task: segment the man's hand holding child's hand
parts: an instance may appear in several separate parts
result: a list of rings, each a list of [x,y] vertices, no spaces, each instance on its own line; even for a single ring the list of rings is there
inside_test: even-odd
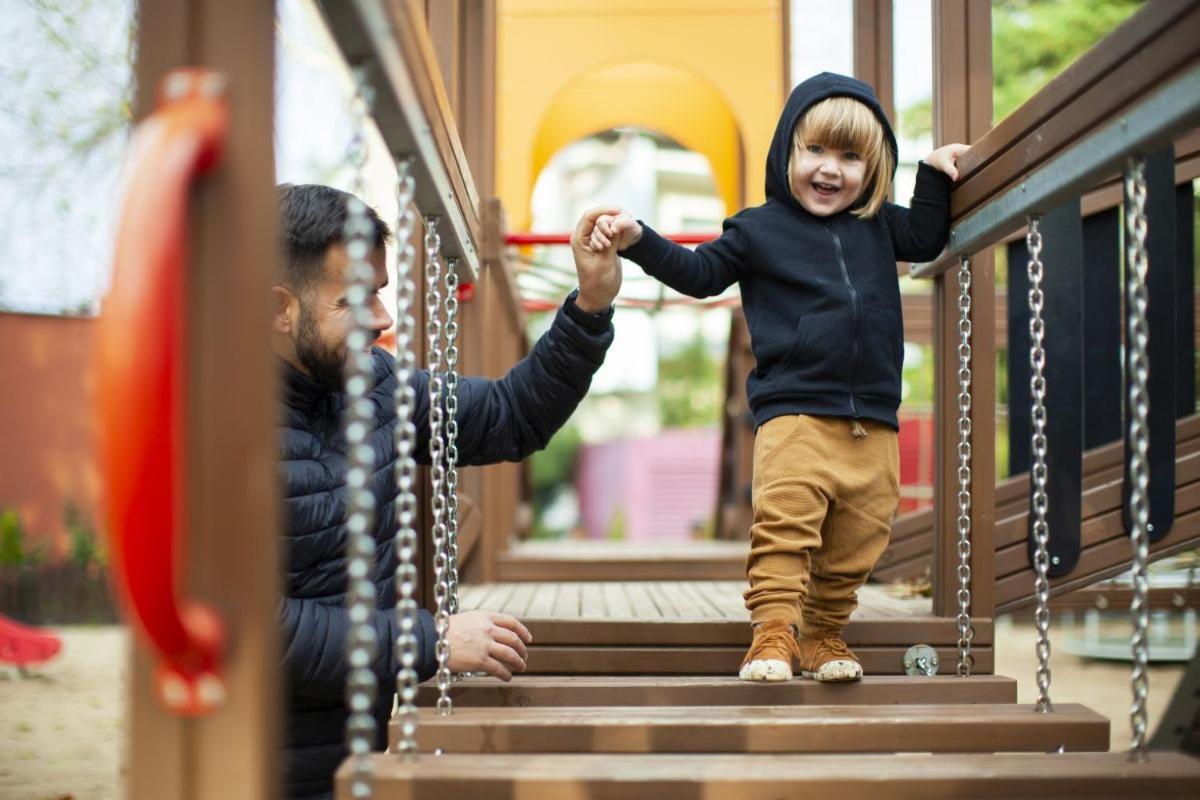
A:
[[[602,215],[597,219],[588,243],[589,247],[596,251],[603,251],[615,244],[617,250],[624,250],[639,241],[642,235],[642,227],[632,215],[622,211],[617,214],[608,214]]]
[[[943,146],[935,150],[924,159],[925,163],[947,174],[953,181],[957,181],[959,177],[957,162],[960,156],[971,148],[967,145],[955,143]]]

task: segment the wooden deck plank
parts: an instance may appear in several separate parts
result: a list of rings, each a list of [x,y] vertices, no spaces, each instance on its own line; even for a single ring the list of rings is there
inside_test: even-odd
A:
[[[454,754],[405,761],[392,754],[372,755],[376,800],[442,800],[457,796],[481,800],[617,800],[775,800],[801,796],[836,797],[840,800],[937,800],[1011,797],[1032,798],[1097,797],[1194,798],[1200,775],[1200,760],[1178,753],[1157,753],[1146,763],[1131,763],[1125,753],[1058,753],[1050,754],[747,755],[705,754],[701,755],[523,754],[518,755]],[[338,773],[338,798],[349,798],[349,760]]]
[[[664,615],[647,590],[645,584],[637,582],[624,584],[627,595],[637,617],[641,619],[663,619]]]
[[[519,619],[523,618],[527,616],[529,607],[536,593],[538,588],[537,584],[517,584],[507,604],[508,608],[507,612]]]
[[[581,609],[581,597],[579,584],[565,583],[560,586],[554,613],[555,618],[567,618],[574,619],[579,618]]]
[[[979,675],[963,678],[952,675],[925,677],[891,676],[867,676],[861,681],[845,684],[826,684],[808,680],[795,680],[776,683],[746,682],[733,677],[565,676],[517,676],[507,683],[488,678],[465,678],[456,680],[450,691],[455,708],[478,707],[621,706],[811,705],[909,704],[932,703],[992,704],[1017,702],[1017,681],[1003,676]],[[435,704],[438,696],[436,684],[430,680],[419,687],[417,704],[428,706]]]
[[[589,619],[606,619],[608,615],[600,583],[590,582],[581,584],[581,617]]]
[[[887,752],[1045,752],[1063,747],[1072,752],[1109,750],[1110,720],[1079,704],[1060,704],[1049,714],[1035,713],[1032,706],[1014,704],[982,705],[947,705],[771,706],[711,706],[698,713],[695,707],[620,707],[463,708],[443,717],[435,709],[421,708],[417,740],[423,752],[520,752],[725,753],[734,752],[788,753]]]
[[[609,582],[601,584],[605,602],[611,619],[631,619],[635,617],[632,605],[622,585],[616,583]]]
[[[559,588],[559,584],[550,583],[546,584],[531,584],[537,588],[527,610],[527,617],[549,618],[553,613]]]
[[[664,588],[664,582],[648,582],[646,588],[657,607],[661,610],[664,617],[674,619],[686,618],[678,609],[675,603],[673,593],[669,588]]]

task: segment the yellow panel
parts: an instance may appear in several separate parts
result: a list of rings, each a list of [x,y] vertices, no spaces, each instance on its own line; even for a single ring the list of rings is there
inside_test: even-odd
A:
[[[762,202],[765,160],[773,130],[786,95],[783,0],[609,0],[603,3],[565,0],[497,0],[497,90],[496,185],[514,230],[529,227],[531,190],[541,169],[556,150],[583,136],[613,127],[634,126],[656,130],[709,157],[717,187],[730,212]]]
[[[661,133],[708,158],[718,193],[725,202],[728,214],[741,208],[741,146],[735,119],[723,98],[708,84],[693,74],[652,63],[630,63],[606,67],[580,78],[564,89],[551,105],[534,142],[529,179],[531,187],[552,156],[565,146],[583,137],[620,126],[636,126]]]

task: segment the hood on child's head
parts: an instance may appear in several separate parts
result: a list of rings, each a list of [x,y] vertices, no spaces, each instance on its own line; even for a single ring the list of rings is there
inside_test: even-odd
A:
[[[793,89],[781,115],[769,150],[766,168],[766,196],[799,209],[800,205],[790,190],[789,163],[793,142],[793,134],[799,120],[810,107],[830,97],[848,97],[860,101],[872,110],[881,123],[895,165],[898,159],[898,150],[894,132],[873,90],[867,83],[851,77],[829,72],[824,72],[802,82]]]

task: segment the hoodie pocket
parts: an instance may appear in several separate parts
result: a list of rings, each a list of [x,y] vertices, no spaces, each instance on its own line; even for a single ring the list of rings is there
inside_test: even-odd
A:
[[[899,401],[900,384],[903,362],[903,335],[900,317],[896,310],[889,307],[867,303],[864,307],[864,316],[862,324],[863,352],[858,374],[855,381],[857,393]]]
[[[782,361],[789,375],[789,383],[796,381],[803,384],[803,391],[826,391],[846,378],[852,352],[853,321],[849,304],[844,303],[812,312],[801,317],[794,328],[792,345]]]

